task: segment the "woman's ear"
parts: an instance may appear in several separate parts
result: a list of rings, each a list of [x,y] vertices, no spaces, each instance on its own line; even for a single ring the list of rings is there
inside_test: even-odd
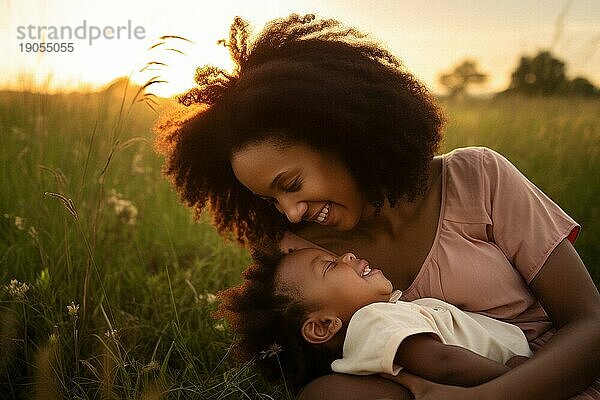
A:
[[[302,335],[307,342],[314,344],[320,344],[325,343],[332,339],[342,327],[342,320],[336,316],[330,315],[310,315],[303,323],[301,329]]]

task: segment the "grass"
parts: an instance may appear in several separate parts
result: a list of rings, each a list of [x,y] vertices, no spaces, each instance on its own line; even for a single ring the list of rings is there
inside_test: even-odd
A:
[[[214,307],[213,294],[219,289],[239,281],[241,268],[249,262],[246,252],[221,240],[207,223],[192,223],[191,213],[183,208],[160,173],[160,159],[152,152],[150,128],[156,115],[140,103],[121,111],[120,98],[107,94],[75,96],[4,93],[0,95],[0,128],[3,144],[0,156],[2,183],[0,228],[0,316],[1,326],[0,392],[10,398],[159,398],[160,393],[171,398],[217,399],[271,396],[279,399],[280,389],[263,385],[248,365],[237,365],[227,351],[233,337],[223,325],[209,316]],[[26,283],[29,289],[20,296],[4,288],[13,279]],[[79,305],[76,317],[66,306]]]
[[[462,103],[444,103],[450,121],[446,136],[444,150],[473,145],[483,145],[495,149],[512,161],[529,179],[539,187],[573,218],[583,226],[575,246],[594,279],[596,285],[600,284],[600,267],[597,260],[600,255],[600,244],[597,239],[600,235],[600,206],[597,200],[600,196],[600,121],[600,101],[574,98],[514,98],[508,97],[487,101],[473,100]]]
[[[233,337],[224,324],[209,317],[214,307],[213,294],[221,288],[239,282],[241,269],[249,262],[245,251],[221,240],[207,222],[195,223],[160,174],[161,161],[152,151],[150,129],[156,115],[141,103],[122,102],[123,94],[51,95],[0,92],[0,157],[2,190],[0,196],[0,392],[5,398],[68,399],[172,398],[177,399],[284,398],[285,387],[265,385],[250,365],[237,364],[227,350]],[[600,232],[599,182],[600,158],[600,101],[567,99],[496,99],[444,104],[450,118],[445,150],[468,145],[485,145],[501,151],[584,227],[576,246],[598,284],[600,277],[597,264],[600,248],[594,240]]]

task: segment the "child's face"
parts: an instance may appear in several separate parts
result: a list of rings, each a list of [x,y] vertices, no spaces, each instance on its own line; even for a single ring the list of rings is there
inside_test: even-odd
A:
[[[360,308],[374,302],[388,301],[393,288],[391,283],[380,270],[369,267],[368,261],[356,258],[352,253],[346,253],[338,258],[322,250],[313,248],[296,250],[283,258],[277,274],[277,285],[292,285],[299,288],[303,300],[311,304],[316,304],[321,308],[337,315],[343,322],[347,323],[352,315]]]

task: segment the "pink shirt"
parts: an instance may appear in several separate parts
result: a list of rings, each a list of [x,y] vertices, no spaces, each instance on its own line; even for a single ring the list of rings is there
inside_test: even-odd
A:
[[[517,325],[523,330],[535,352],[553,333],[551,321],[528,287],[555,247],[566,237],[573,243],[580,230],[579,225],[524,176],[504,157],[490,149],[478,147],[469,147],[455,150],[442,156],[442,200],[436,236],[432,247],[414,281],[403,293],[401,300],[410,301],[425,297],[434,297],[452,304],[463,310],[475,312]],[[316,245],[291,233],[286,233],[280,248],[317,247]]]
[[[499,154],[486,148],[467,148],[456,150],[443,156],[442,171],[442,202],[436,239],[419,273],[409,288],[404,291],[403,299],[408,300],[429,296],[442,299],[464,310],[475,312],[516,324],[523,330],[530,341],[540,336],[553,326],[545,312],[528,287],[555,247],[567,236],[574,242],[580,227],[550,199],[520,173],[512,164]]]

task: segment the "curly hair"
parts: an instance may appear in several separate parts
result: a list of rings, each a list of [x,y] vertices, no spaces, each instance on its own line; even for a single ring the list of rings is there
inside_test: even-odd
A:
[[[163,118],[156,126],[156,148],[166,156],[163,172],[171,178],[184,203],[193,208],[197,217],[205,209],[211,209],[214,224],[221,234],[233,233],[239,243],[278,239],[284,230],[292,228],[283,215],[255,196],[237,181],[230,165],[231,155],[250,144],[273,138],[287,142],[304,144],[316,149],[327,149],[340,155],[369,202],[378,209],[384,205],[386,199],[392,207],[402,198],[412,201],[426,188],[430,162],[441,142],[444,117],[429,92],[414,76],[405,70],[397,58],[364,34],[333,19],[317,19],[311,14],[303,17],[292,13],[289,17],[271,21],[251,43],[248,23],[236,16],[227,45],[236,66],[232,74],[210,65],[198,68],[195,77],[198,86],[179,96],[178,100],[185,105],[196,105],[190,115]]]
[[[331,373],[330,364],[337,358],[341,358],[341,354],[337,354],[328,346],[309,344],[301,335],[301,325],[310,311],[318,306],[301,301],[294,293],[297,289],[291,288],[278,288],[275,281],[278,268],[284,255],[277,251],[254,251],[253,256],[254,263],[243,272],[244,282],[238,286],[226,289],[218,293],[219,307],[212,315],[216,318],[225,318],[229,326],[236,334],[236,339],[233,344],[233,353],[242,361],[252,361],[256,362],[263,376],[269,381],[279,381],[283,378],[293,391],[297,391],[304,385],[317,377]]]

